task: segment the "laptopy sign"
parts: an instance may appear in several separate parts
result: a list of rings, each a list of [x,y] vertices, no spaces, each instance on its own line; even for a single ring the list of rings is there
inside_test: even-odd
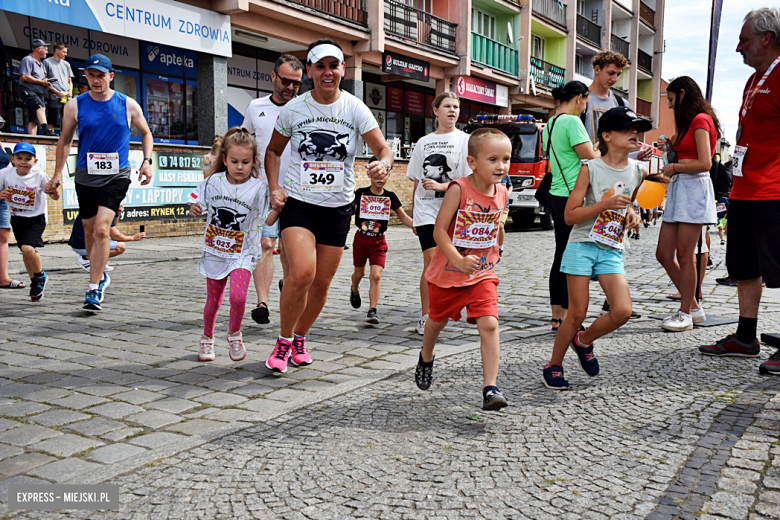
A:
[[[232,54],[230,16],[168,0],[0,0],[0,9],[42,19],[117,35],[157,42],[191,50],[230,57]]]

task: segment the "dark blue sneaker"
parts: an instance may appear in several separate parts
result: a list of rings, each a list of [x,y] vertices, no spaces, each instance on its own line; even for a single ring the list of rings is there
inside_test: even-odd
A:
[[[578,339],[582,331],[578,331],[576,334],[574,339],[571,344],[572,349],[574,350],[578,357],[579,363],[581,367],[589,376],[593,377],[599,375],[599,364],[593,353],[594,344],[593,343],[586,347],[583,347],[578,344]]]
[[[104,291],[106,287],[110,284],[111,280],[107,273],[105,271],[100,281],[97,289],[98,299],[101,304],[104,299]]]
[[[34,277],[31,279],[30,294],[31,300],[34,302],[40,301],[44,295],[44,292],[48,277],[44,271],[41,277]]]
[[[509,405],[506,399],[497,387],[493,386],[483,388],[483,410],[490,411],[497,411]]]
[[[553,365],[551,365],[543,369],[543,383],[547,388],[555,390],[569,390],[569,383],[564,378],[564,371],[562,367]]]
[[[88,310],[99,311],[101,310],[100,302],[97,290],[88,290],[85,297],[85,302],[83,308]]]
[[[421,354],[420,355],[415,372],[415,382],[419,389],[424,390],[428,390],[432,383],[432,375],[433,361],[429,364],[424,365]]]

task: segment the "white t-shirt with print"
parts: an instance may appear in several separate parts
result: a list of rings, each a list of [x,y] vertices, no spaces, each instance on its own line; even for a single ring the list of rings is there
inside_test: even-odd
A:
[[[300,201],[324,207],[338,207],[353,203],[356,182],[353,170],[357,146],[359,137],[379,126],[369,107],[348,92],[341,91],[339,99],[330,105],[323,105],[315,101],[309,92],[295,98],[284,106],[274,129],[290,139],[291,153],[290,162],[283,186],[291,197]],[[337,187],[340,179],[341,187]]]
[[[45,187],[50,178],[42,171],[34,168],[26,175],[19,175],[15,166],[9,166],[0,170],[0,191],[7,189],[10,190],[6,200],[12,215],[24,217],[32,217],[46,214],[47,205]]]
[[[421,181],[426,178],[442,183],[446,183],[471,174],[472,172],[467,163],[469,135],[457,129],[452,132],[444,134],[431,133],[420,139],[416,144],[407,168],[407,177],[413,180]],[[443,200],[445,192],[439,192],[424,189],[420,181],[414,194],[413,223],[415,227],[434,224]]]
[[[269,192],[267,183],[263,180],[250,177],[245,183],[237,185],[229,183],[225,172],[219,172],[211,175],[196,188],[195,193],[206,217],[206,227],[203,239],[203,252],[197,267],[199,273],[209,278],[218,280],[226,277],[234,270],[242,268],[252,272],[261,256],[261,249],[260,245],[263,225],[269,210]]]
[[[271,95],[261,98],[252,100],[248,106],[242,126],[246,128],[254,135],[257,142],[259,164],[259,168],[261,175],[265,176],[265,156],[267,147],[270,142],[276,122],[281,112],[284,105],[278,105],[272,100]],[[291,146],[289,142],[280,159],[279,176],[278,183],[282,186],[289,166]]]

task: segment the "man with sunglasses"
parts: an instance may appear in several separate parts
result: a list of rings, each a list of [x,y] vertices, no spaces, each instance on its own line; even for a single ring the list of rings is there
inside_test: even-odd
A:
[[[251,101],[247,109],[243,125],[254,135],[258,145],[259,169],[264,174],[264,160],[266,149],[273,133],[275,123],[284,105],[295,97],[302,83],[303,65],[298,59],[290,55],[283,55],[276,61],[272,75],[273,94]],[[273,259],[272,255],[278,234],[278,222],[271,227],[264,224],[261,241],[262,255],[253,274],[254,282],[258,298],[258,304],[251,314],[254,321],[260,324],[270,323],[267,303],[274,272]],[[290,145],[288,144],[281,158],[280,173],[281,178],[286,173],[290,158]],[[286,274],[286,258],[282,250],[281,257],[283,268]],[[280,241],[279,250],[284,249]]]

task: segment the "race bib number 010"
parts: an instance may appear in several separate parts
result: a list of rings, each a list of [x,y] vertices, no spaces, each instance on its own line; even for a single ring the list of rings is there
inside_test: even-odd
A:
[[[360,211],[359,215],[361,219],[370,220],[390,220],[390,197],[385,197],[362,195],[360,203]]]
[[[485,213],[459,210],[457,216],[453,236],[453,246],[473,249],[486,249],[495,245],[497,241],[501,212]]]
[[[9,188],[6,200],[9,205],[14,209],[18,211],[31,211],[34,207],[36,198],[34,189],[29,189],[21,187],[23,188]]]
[[[88,173],[91,175],[119,175],[119,160],[118,153],[94,153],[90,152],[87,156],[88,168]]]
[[[613,210],[605,210],[597,218],[588,236],[597,242],[619,249],[624,249],[623,240],[626,217],[623,215]]]
[[[205,236],[204,251],[210,254],[224,258],[234,258],[240,255],[242,250],[245,234],[244,232],[227,230],[211,224],[207,228]]]
[[[300,178],[302,191],[310,193],[325,192],[325,193],[342,191],[344,182],[344,163],[332,162],[303,162],[301,166],[301,174]]]

